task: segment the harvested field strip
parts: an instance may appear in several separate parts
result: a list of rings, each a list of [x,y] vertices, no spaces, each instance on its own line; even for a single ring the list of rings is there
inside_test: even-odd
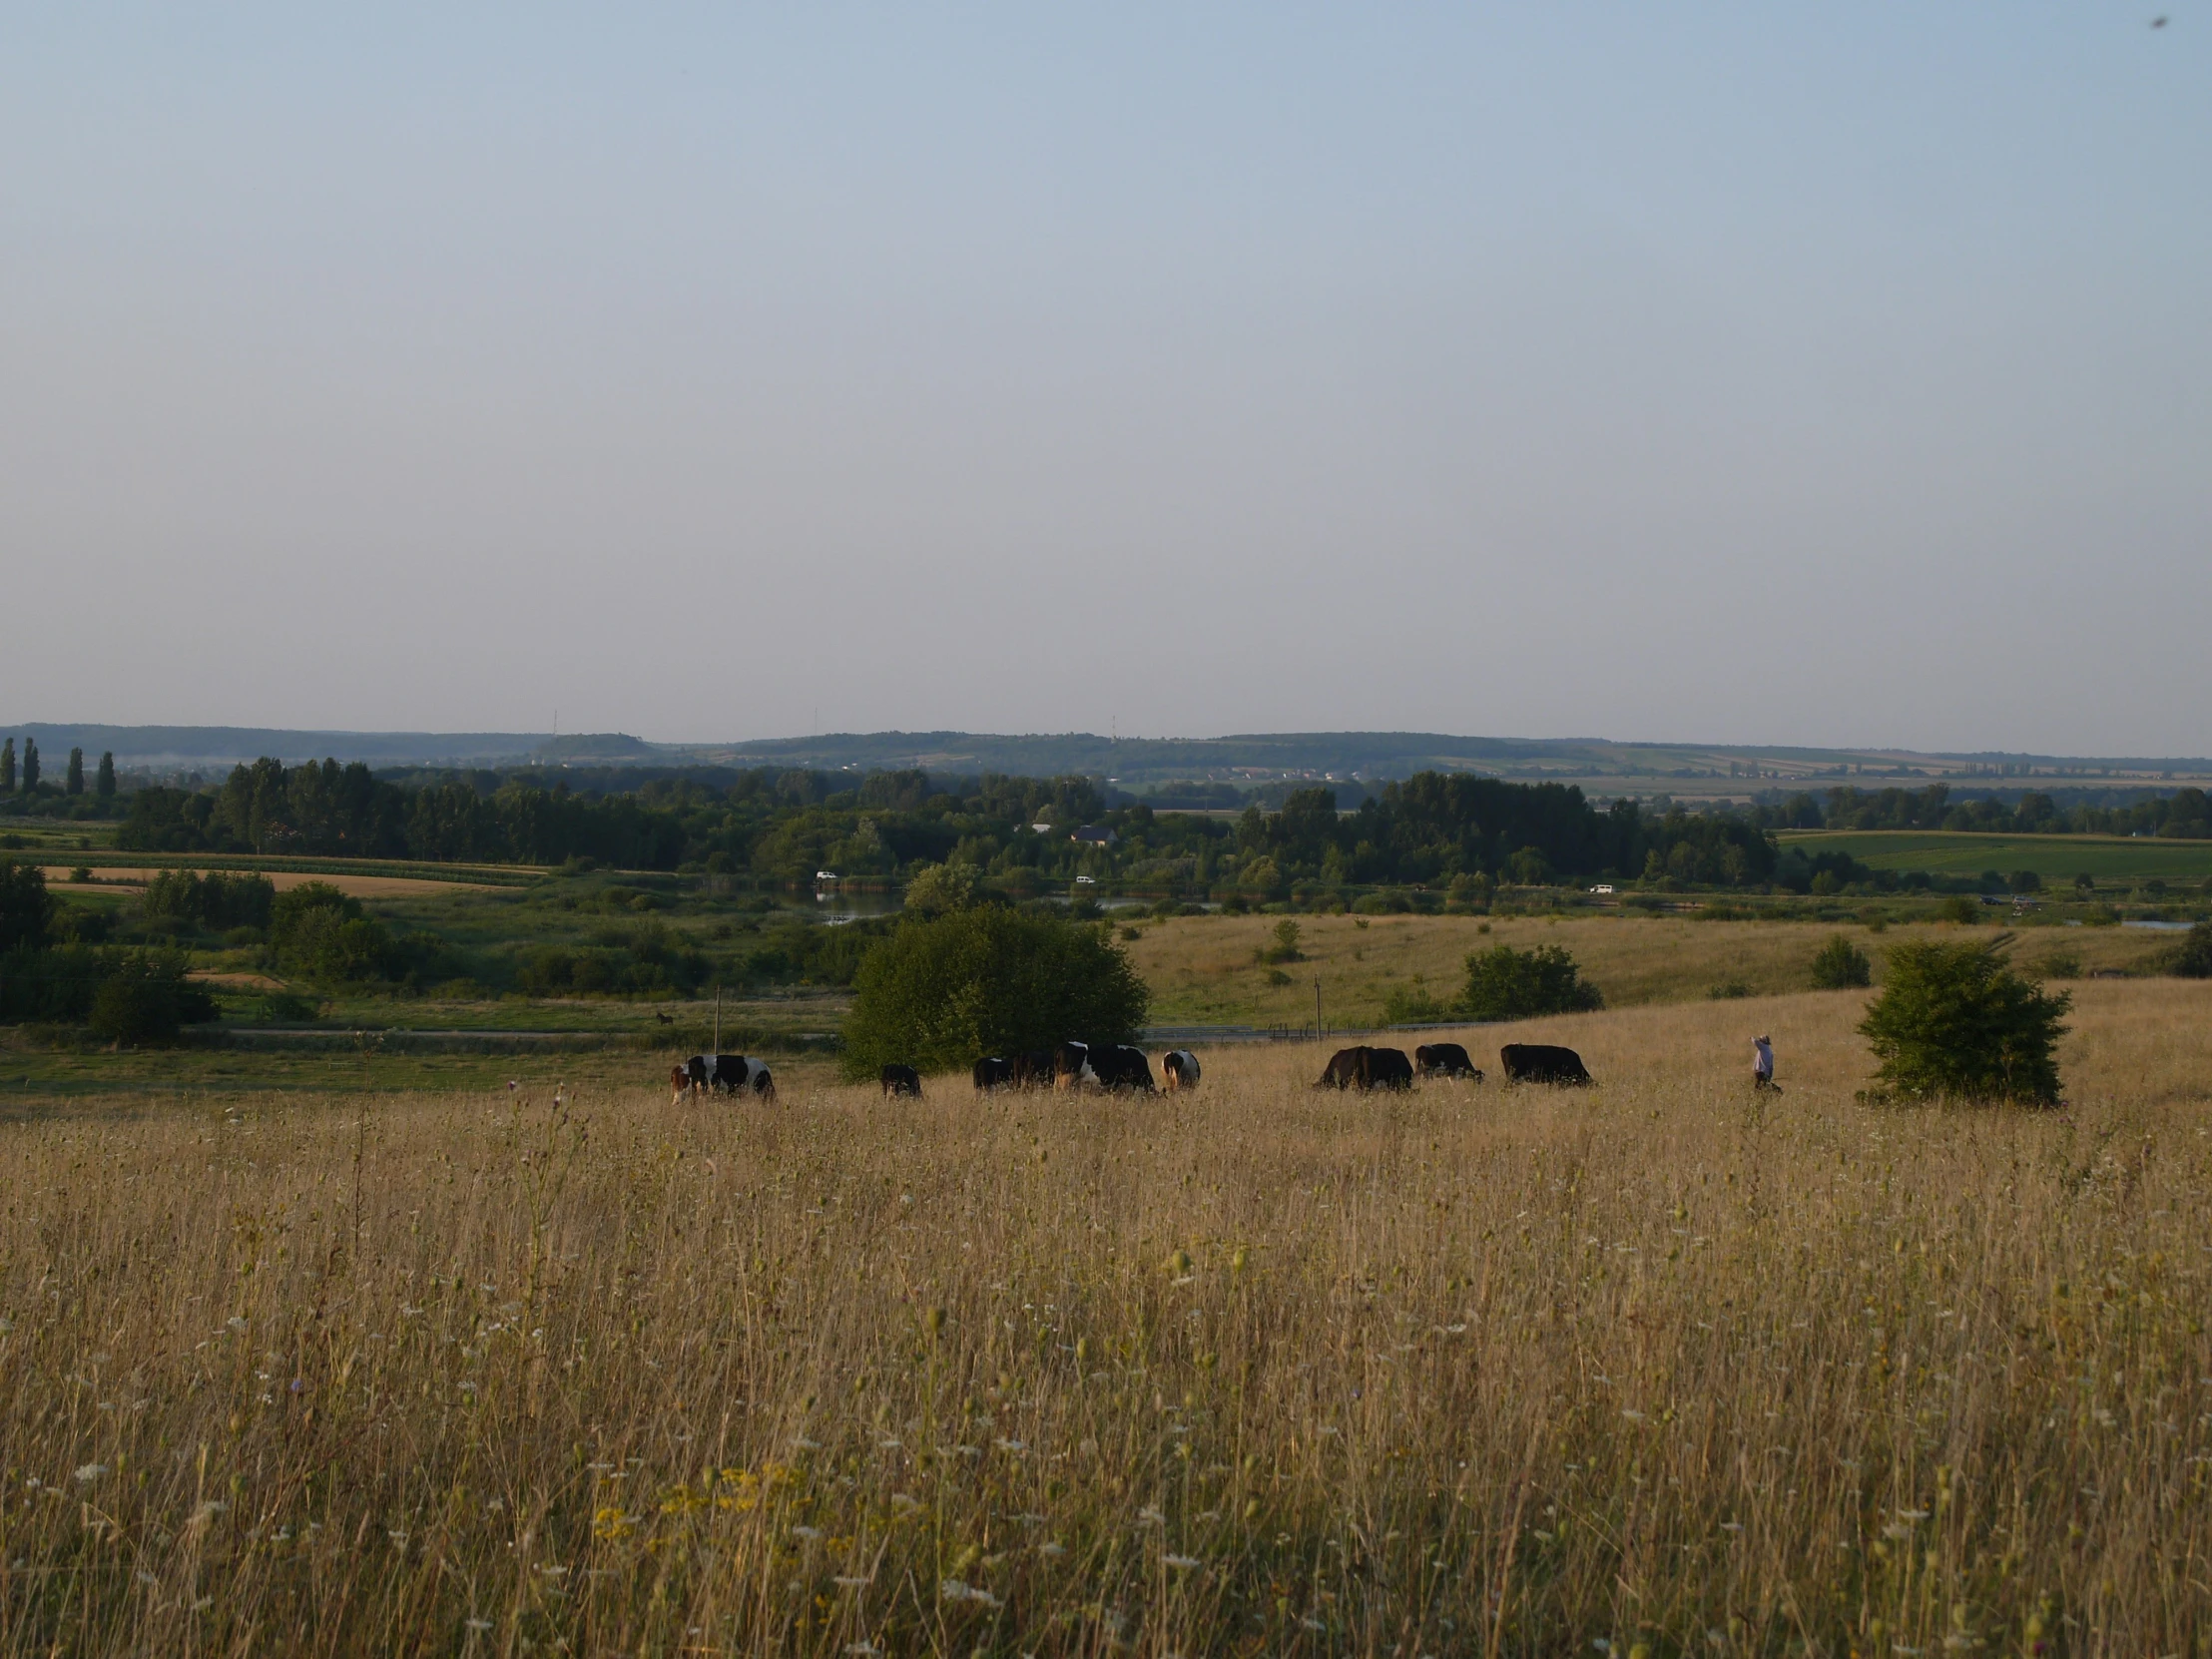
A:
[[[362,874],[343,871],[316,871],[287,866],[239,866],[266,875],[279,892],[314,881],[328,884],[351,896],[366,898],[419,897],[464,890],[490,890],[510,883],[432,876]],[[139,892],[157,874],[180,868],[204,874],[217,867],[232,873],[232,866],[193,863],[159,866],[94,865],[95,879],[92,883],[71,883],[69,878],[76,865],[48,865],[43,867],[50,885],[90,887],[94,890]]]
[[[281,870],[301,876],[380,876],[440,884],[471,884],[475,887],[523,887],[550,872],[533,864],[432,864],[399,858],[284,858],[274,853],[229,853],[225,851],[65,851],[59,847],[29,847],[23,850],[53,858],[64,875],[79,866],[98,871],[129,868],[142,878],[152,869],[194,869],[198,871],[254,869],[275,880]]]

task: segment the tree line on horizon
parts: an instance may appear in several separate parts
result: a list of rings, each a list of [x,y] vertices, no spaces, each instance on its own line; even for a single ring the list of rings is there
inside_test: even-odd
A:
[[[1938,783],[1912,790],[1894,787],[1871,793],[1849,785],[1830,789],[1821,797],[1802,792],[1750,809],[1746,816],[1766,829],[1853,830],[1935,830],[1993,833],[2094,833],[2200,839],[2212,837],[2212,812],[2205,791],[2192,785],[2114,805],[2083,801],[2061,806],[2053,795],[2029,790],[2010,803],[1984,796],[1952,802],[1949,785]]]
[[[19,804],[45,796],[74,802],[88,795],[85,753],[81,747],[72,747],[66,759],[63,782],[58,786],[44,780],[44,763],[34,736],[24,735],[20,756],[14,736],[0,740],[0,797],[19,797]],[[113,752],[104,752],[89,786],[92,799],[102,809],[111,808],[118,795],[118,781]]]
[[[946,778],[909,770],[863,776],[758,769],[717,787],[678,777],[619,793],[582,793],[556,778],[463,774],[399,783],[335,759],[292,766],[266,758],[206,790],[152,786],[133,793],[117,845],[133,851],[332,855],[409,860],[557,865],[583,859],[618,867],[725,875],[778,885],[809,884],[825,869],[849,882],[894,884],[926,865],[957,862],[1013,892],[1088,875],[1173,892],[1219,889],[1261,900],[1288,896],[1294,886],[1413,885],[1479,898],[1496,887],[1608,878],[1735,886],[1811,882],[1815,865],[1784,857],[1771,830],[1743,814],[1650,812],[1627,800],[1599,809],[1575,786],[1428,773],[1385,786],[1347,812],[1329,787],[1294,791],[1276,812],[1250,806],[1240,817],[1155,812],[1147,803],[1111,807],[1094,779]]]

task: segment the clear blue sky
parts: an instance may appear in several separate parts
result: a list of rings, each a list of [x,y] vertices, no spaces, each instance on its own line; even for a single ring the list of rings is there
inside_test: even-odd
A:
[[[0,718],[482,729],[621,730],[676,740],[897,727],[1181,733],[1348,728],[2147,753],[2212,752],[2203,667],[2212,603],[2212,6],[1919,2],[1841,6],[1160,7],[0,7]]]

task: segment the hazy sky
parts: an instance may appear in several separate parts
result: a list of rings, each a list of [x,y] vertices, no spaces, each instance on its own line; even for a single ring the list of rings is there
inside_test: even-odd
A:
[[[2201,1],[1850,5],[425,7],[0,5],[0,719],[466,729],[605,730],[690,740],[899,727],[1183,734],[1355,728],[2088,752],[2212,753],[2212,8]]]

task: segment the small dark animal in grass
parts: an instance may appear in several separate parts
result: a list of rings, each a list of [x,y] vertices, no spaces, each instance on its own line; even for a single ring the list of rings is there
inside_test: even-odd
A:
[[[920,1077],[914,1067],[893,1063],[882,1066],[880,1074],[881,1091],[885,1098],[904,1096],[919,1099],[922,1093]]]
[[[1147,1058],[1140,1049],[1124,1045],[1091,1045],[1089,1052],[1089,1068],[1099,1087],[1111,1091],[1135,1090],[1150,1094],[1155,1092],[1155,1084]]]
[[[1403,1052],[1394,1048],[1362,1045],[1337,1051],[1316,1087],[1354,1088],[1364,1091],[1377,1088],[1399,1090],[1410,1088],[1413,1078],[1412,1066]]]
[[[1555,1045],[1529,1044],[1508,1044],[1500,1049],[1500,1058],[1506,1076],[1510,1081],[1570,1085],[1589,1085],[1593,1081],[1579,1055],[1572,1049]]]
[[[1012,1063],[1003,1058],[993,1056],[978,1059],[973,1068],[972,1075],[974,1087],[978,1091],[988,1091],[1013,1084]]]
[[[1465,1048],[1456,1042],[1416,1045],[1413,1057],[1416,1074],[1422,1077],[1470,1078],[1476,1082],[1482,1081],[1483,1075],[1473,1064]]]
[[[1051,1087],[1055,1081],[1053,1053],[1047,1049],[1016,1054],[1007,1059],[1008,1080],[1013,1086],[1025,1089]]]
[[[770,1068],[762,1060],[734,1054],[693,1055],[685,1066],[696,1089],[734,1093],[747,1092],[772,1103],[776,1100],[776,1089]]]
[[[663,1024],[672,1024],[676,1022],[674,1016],[664,1011],[656,1011],[656,1020]]]
[[[1173,1050],[1164,1055],[1161,1065],[1164,1089],[1168,1092],[1176,1092],[1197,1087],[1201,1074],[1200,1062],[1190,1050]]]

